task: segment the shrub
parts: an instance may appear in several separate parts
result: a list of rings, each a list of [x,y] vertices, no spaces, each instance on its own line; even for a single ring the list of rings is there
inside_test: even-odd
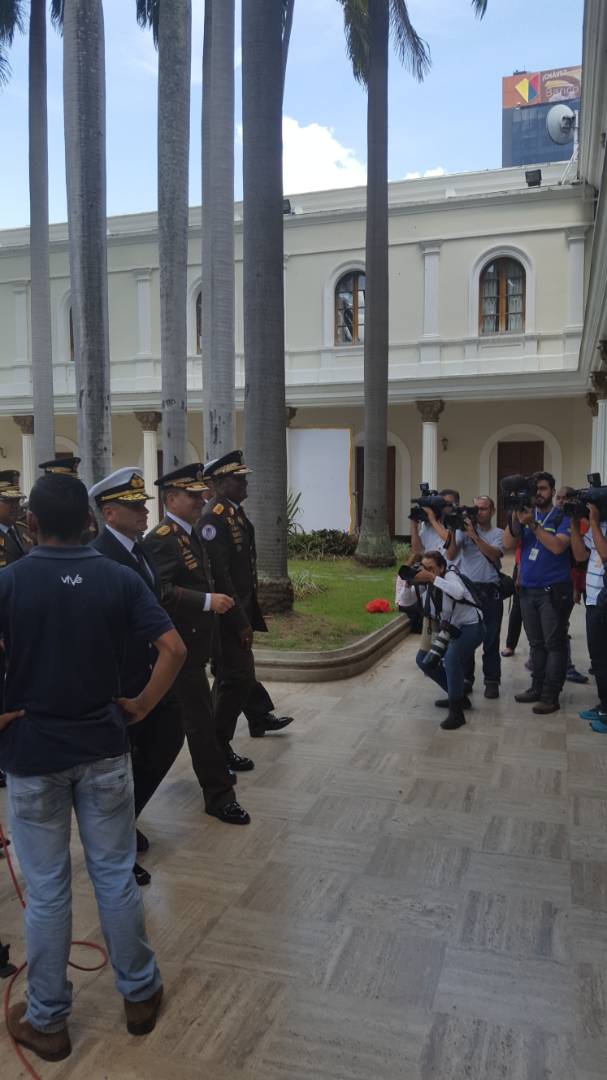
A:
[[[288,536],[288,554],[290,558],[299,558],[307,560],[316,560],[342,558],[352,556],[356,548],[357,538],[351,534],[337,530],[319,530],[306,533],[298,533]]]
[[[402,541],[395,541],[393,545],[397,567],[407,562],[411,554],[411,549],[410,545]]]
[[[315,579],[310,571],[299,571],[291,575],[291,581],[293,589],[294,599],[301,600],[327,591],[328,585]]]

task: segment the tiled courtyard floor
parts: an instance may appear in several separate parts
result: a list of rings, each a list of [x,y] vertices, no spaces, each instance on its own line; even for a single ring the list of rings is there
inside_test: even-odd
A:
[[[607,737],[595,735],[576,713],[595,701],[593,687],[565,686],[562,712],[542,719],[512,699],[527,683],[523,652],[505,663],[502,698],[486,703],[477,688],[467,727],[453,734],[439,731],[434,688],[413,666],[418,639],[411,637],[372,672],[341,683],[271,686],[280,710],[298,718],[286,734],[250,741],[241,720],[235,749],[255,757],[256,770],[239,778],[239,796],[254,818],[250,828],[231,828],[205,816],[186,750],[146,812],[143,826],[153,845],[144,861],[154,877],[144,896],[150,935],[156,947],[166,986],[166,1004],[154,1034],[138,1040],[127,1035],[110,971],[76,976],[71,1058],[58,1065],[39,1064],[43,1078],[146,1080],[581,1080],[603,1080],[607,1075]],[[74,936],[101,940],[94,905],[77,843],[74,858]],[[23,957],[21,915],[0,862],[0,937],[11,941],[14,961]],[[0,1037],[0,1070],[3,1080],[24,1076],[3,1033]],[[579,611],[574,618],[574,655],[582,671],[587,667]]]

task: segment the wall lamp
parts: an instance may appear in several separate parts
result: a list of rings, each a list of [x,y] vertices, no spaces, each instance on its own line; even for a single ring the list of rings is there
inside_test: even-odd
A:
[[[525,171],[525,178],[528,187],[540,187],[542,183],[542,173],[541,169],[534,169]]]

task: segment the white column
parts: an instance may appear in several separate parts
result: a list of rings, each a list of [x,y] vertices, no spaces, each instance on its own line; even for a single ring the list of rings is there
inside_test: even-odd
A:
[[[439,399],[426,401],[417,401],[416,406],[422,418],[422,458],[421,481],[429,483],[434,490],[438,485],[438,419],[444,408],[444,402]]]
[[[440,360],[439,303],[439,265],[441,245],[441,240],[421,243],[424,260],[424,286],[423,327],[420,345],[420,358],[422,362],[431,362]]]
[[[584,312],[584,271],[586,226],[580,226],[567,229],[568,256],[567,267],[567,322],[565,328],[565,352],[578,352],[581,340]]]
[[[13,288],[15,309],[15,362],[22,365],[27,364],[29,359],[28,306],[27,302],[28,296],[28,283],[24,281],[15,284]]]
[[[31,414],[22,416],[14,416],[13,419],[21,431],[21,456],[22,460],[21,471],[21,489],[24,495],[28,497],[36,478],[36,468],[34,438],[34,418]]]
[[[136,269],[135,273],[137,296],[137,320],[138,346],[137,357],[143,359],[151,358],[151,269]]]
[[[591,442],[591,451],[590,472],[599,472],[598,455],[598,402],[597,395],[591,391],[586,394],[586,402],[591,411],[592,419]]]
[[[158,488],[154,485],[158,477],[158,437],[157,433],[162,413],[151,411],[149,412],[136,412],[135,416],[143,428],[143,462],[144,480],[146,491],[153,498],[148,504],[149,511],[148,528],[152,529],[158,524],[159,520]]]
[[[596,435],[594,451],[595,457],[593,472],[600,472],[603,483],[607,482],[607,398],[598,399],[598,412],[596,420]]]

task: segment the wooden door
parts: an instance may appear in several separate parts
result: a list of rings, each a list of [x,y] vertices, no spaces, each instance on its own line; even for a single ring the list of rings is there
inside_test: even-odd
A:
[[[527,476],[544,468],[544,443],[540,441],[526,441],[524,442],[499,442],[498,447],[498,469],[497,473],[498,485],[498,509],[497,522],[498,526],[503,528],[507,523],[507,512],[504,510],[500,487],[500,482],[503,477],[516,474]]]
[[[395,446],[387,446],[387,460],[386,483],[389,535],[394,538],[395,532],[395,491],[396,471]],[[356,450],[356,504],[357,526],[361,528],[364,486],[364,447],[358,446]]]

